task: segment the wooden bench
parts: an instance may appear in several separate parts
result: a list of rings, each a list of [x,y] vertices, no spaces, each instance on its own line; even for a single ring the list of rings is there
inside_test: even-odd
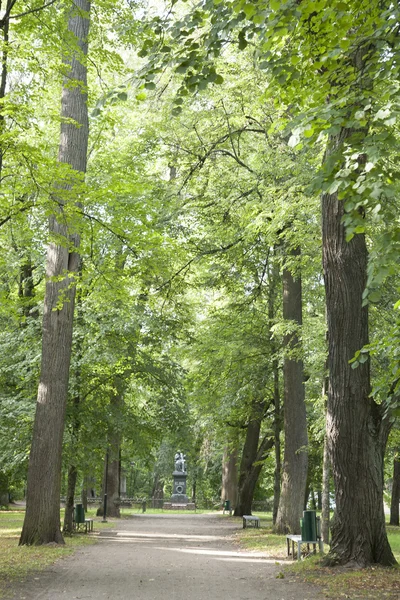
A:
[[[323,553],[323,542],[320,536],[317,540],[303,540],[301,535],[293,535],[289,534],[286,536],[287,546],[287,554],[288,556],[292,555],[294,561],[295,559],[295,555],[294,548],[297,543],[297,559],[300,560],[301,558],[301,548],[302,544],[307,544],[307,551],[310,555],[310,544],[314,545],[313,546],[313,553],[316,554],[316,547],[318,543],[320,553]]]
[[[256,516],[248,515],[243,515],[243,528],[250,527],[259,528],[260,526],[260,518]]]

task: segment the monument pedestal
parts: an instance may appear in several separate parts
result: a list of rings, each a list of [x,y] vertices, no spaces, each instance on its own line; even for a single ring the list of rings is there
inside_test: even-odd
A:
[[[171,504],[182,504],[186,505],[189,501],[189,500],[186,494],[186,485],[187,473],[180,471],[173,471],[173,493],[171,497]]]

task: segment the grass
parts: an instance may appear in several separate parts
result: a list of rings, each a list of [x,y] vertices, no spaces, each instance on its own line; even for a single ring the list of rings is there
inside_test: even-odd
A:
[[[326,598],[332,599],[371,600],[400,600],[400,567],[388,568],[376,566],[365,569],[351,569],[342,567],[329,568],[321,566],[319,555],[300,562],[287,561],[286,550],[286,539],[284,535],[277,535],[272,532],[272,514],[257,512],[261,522],[261,529],[247,528],[238,532],[237,539],[241,546],[247,549],[265,552],[268,557],[280,560],[284,559],[287,564],[285,571],[306,582],[320,586]],[[400,564],[400,527],[387,526],[388,539],[396,559]]]
[[[6,589],[10,583],[22,581],[28,575],[40,571],[57,560],[73,553],[77,548],[94,543],[97,537],[90,535],[74,535],[70,537],[65,537],[65,546],[58,545],[34,546],[30,547],[26,546],[19,547],[18,544],[24,517],[24,510],[9,510],[0,512],[0,598],[5,598]],[[95,520],[95,531],[112,527],[113,522],[102,523],[101,520]],[[94,509],[89,509],[86,516],[96,519]]]

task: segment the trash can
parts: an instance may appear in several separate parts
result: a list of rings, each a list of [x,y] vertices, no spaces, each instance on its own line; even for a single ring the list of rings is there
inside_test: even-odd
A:
[[[83,504],[77,504],[75,507],[75,521],[77,524],[84,523],[85,523],[85,513],[84,509]]]
[[[316,511],[312,510],[305,510],[303,512],[302,527],[301,531],[302,535],[302,539],[308,541],[316,541],[317,537]]]
[[[230,511],[230,500],[225,500],[224,505],[224,510],[229,511]]]

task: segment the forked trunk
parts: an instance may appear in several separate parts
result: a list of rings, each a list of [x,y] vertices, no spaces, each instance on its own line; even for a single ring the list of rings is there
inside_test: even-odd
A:
[[[261,442],[259,442],[261,426],[266,407],[266,401],[254,401],[252,407],[252,411],[246,431],[246,436],[240,466],[240,470],[237,501],[234,513],[235,516],[251,515],[251,508],[256,484],[269,450],[273,445],[275,439],[265,436]]]

